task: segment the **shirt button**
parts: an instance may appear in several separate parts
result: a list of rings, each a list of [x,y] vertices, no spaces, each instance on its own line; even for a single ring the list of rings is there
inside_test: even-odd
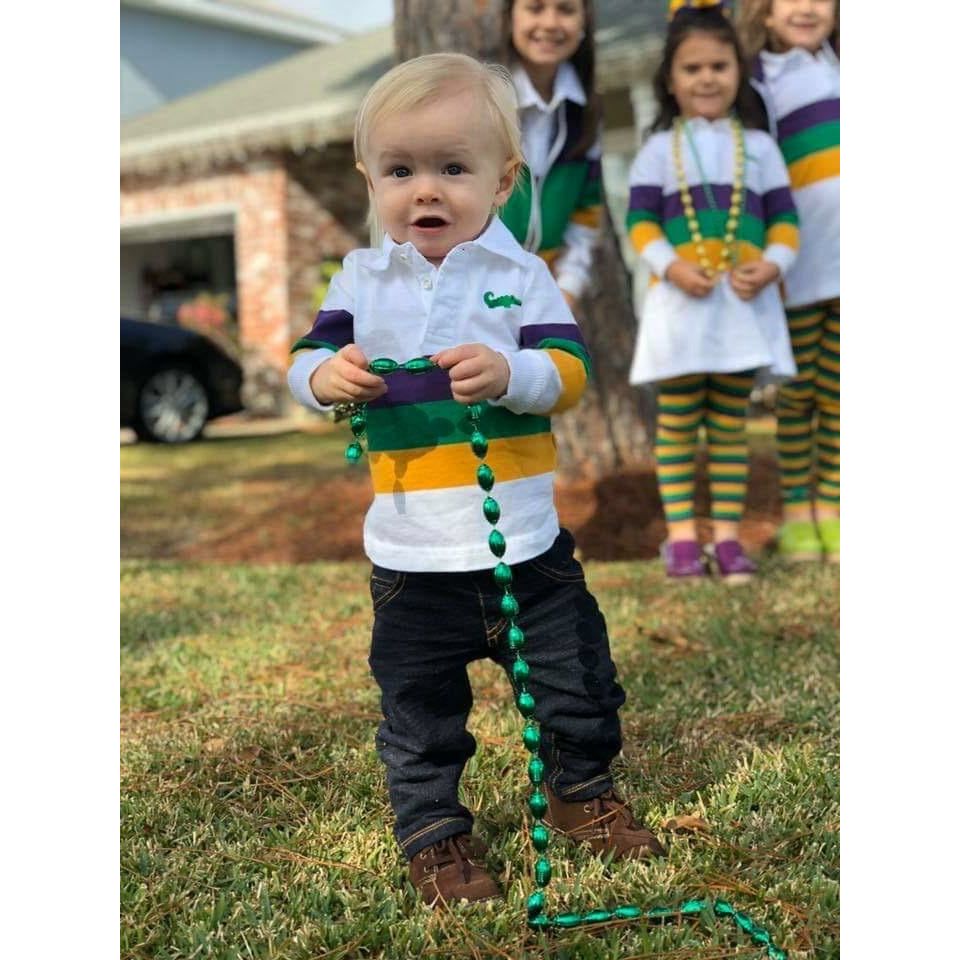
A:
[[[432,289],[433,285],[433,281],[428,277],[424,277],[420,279],[423,289],[428,290]]]
[[[400,260],[405,263],[409,261],[409,257],[407,253],[401,253],[400,256]]]

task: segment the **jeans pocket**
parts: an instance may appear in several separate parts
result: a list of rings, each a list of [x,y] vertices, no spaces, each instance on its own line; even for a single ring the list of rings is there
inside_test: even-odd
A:
[[[370,590],[374,612],[378,611],[400,594],[405,584],[406,576],[405,572],[390,570],[384,568],[374,567],[370,577]]]
[[[566,529],[561,529],[560,533],[549,550],[530,561],[531,568],[535,570],[542,575],[556,582],[565,583],[583,582],[585,577],[582,567],[578,561],[573,557],[574,541],[572,535]]]

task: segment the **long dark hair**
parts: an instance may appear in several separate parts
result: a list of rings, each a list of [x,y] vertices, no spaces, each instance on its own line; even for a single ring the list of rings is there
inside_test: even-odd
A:
[[[595,90],[595,16],[593,0],[582,0],[584,11],[584,38],[569,60],[576,72],[587,98],[587,103],[584,109],[583,126],[579,138],[567,155],[572,159],[581,157],[590,149],[597,137],[601,114],[600,99]],[[516,0],[507,0],[503,5],[501,29],[501,60],[510,67],[520,62],[521,58],[513,43],[512,34],[512,13]]]
[[[762,103],[750,83],[750,68],[746,60],[734,27],[729,18],[715,8],[698,9],[694,8],[680,8],[669,24],[662,59],[653,78],[654,95],[658,105],[658,112],[649,129],[652,132],[669,129],[680,112],[676,99],[668,89],[674,58],[681,43],[694,33],[708,33],[718,41],[729,45],[734,49],[739,71],[739,83],[733,109],[746,128],[765,129]]]

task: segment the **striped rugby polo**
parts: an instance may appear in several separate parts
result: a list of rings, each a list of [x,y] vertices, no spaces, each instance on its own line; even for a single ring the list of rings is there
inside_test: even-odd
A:
[[[549,416],[575,405],[585,388],[590,359],[576,322],[543,260],[523,250],[496,216],[481,236],[452,250],[436,269],[409,242],[398,246],[387,236],[381,248],[352,251],[334,281],[311,330],[295,344],[288,380],[293,396],[308,408],[323,409],[310,392],[309,379],[316,367],[344,345],[355,341],[370,361],[381,356],[403,361],[476,341],[504,354],[512,371],[506,396],[488,404],[479,425],[490,443],[486,459],[497,477],[492,493],[503,511],[497,526],[507,540],[506,563],[522,562],[548,550],[560,529],[552,496],[556,453]],[[374,499],[364,522],[366,555],[379,566],[410,572],[449,572],[488,568],[494,563],[486,542],[491,528],[481,510],[484,495],[475,478],[479,462],[468,443],[472,430],[463,405],[453,400],[448,373],[440,369],[419,375],[400,371],[387,376],[388,393],[368,405],[367,438]]]
[[[801,246],[797,261],[785,279],[787,307],[801,306],[831,299],[840,295],[840,90],[839,61],[828,43],[815,55],[798,47],[780,55],[762,50],[756,64],[754,82],[766,102],[771,125],[787,165],[800,218]]]
[[[679,257],[697,264],[699,260],[683,208],[674,160],[672,130],[653,133],[636,156],[629,174],[630,189],[627,228],[634,247],[652,269],[651,284],[658,283],[671,263]],[[744,198],[734,251],[735,264],[763,258],[773,261],[785,275],[795,260],[798,246],[797,210],[790,189],[786,167],[774,140],[764,131],[745,130]],[[718,263],[729,212],[734,174],[734,139],[730,121],[695,118],[686,124],[696,149],[684,134],[682,153],[683,168],[709,259]],[[716,208],[712,209],[703,182],[705,176]]]

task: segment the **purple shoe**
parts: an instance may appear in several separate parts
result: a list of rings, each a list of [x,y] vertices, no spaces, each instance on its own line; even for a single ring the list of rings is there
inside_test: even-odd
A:
[[[665,542],[660,550],[665,564],[667,577],[680,579],[702,577],[706,576],[707,572],[704,566],[699,543],[693,540]]]
[[[736,585],[749,582],[757,572],[757,566],[746,556],[740,543],[735,540],[726,540],[715,545],[713,553],[719,575],[727,584]]]

